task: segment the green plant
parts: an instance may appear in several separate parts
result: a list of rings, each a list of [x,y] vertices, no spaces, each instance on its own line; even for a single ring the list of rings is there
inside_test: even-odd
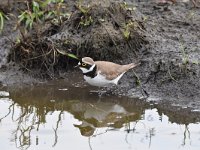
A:
[[[183,38],[181,35],[180,40],[180,49],[183,57],[182,58],[183,65],[185,65],[189,63],[189,58],[187,53],[186,55],[185,47],[183,43],[185,42],[183,42]]]
[[[126,25],[125,31],[124,29],[123,34],[126,40],[127,38],[127,41],[130,37],[130,31],[128,27]]]
[[[138,27],[138,23],[134,21],[130,21],[129,23],[125,24],[123,32],[123,34],[126,40],[130,39],[131,32],[131,28],[135,28],[134,29]]]
[[[195,10],[190,10],[192,11],[189,11],[187,15],[186,14],[186,18],[189,20],[192,20],[196,18],[197,16],[197,14],[193,11]]]
[[[24,22],[22,23],[25,23],[25,27],[29,29],[32,29],[33,25],[34,22],[38,23],[41,22],[41,18],[43,17],[44,13],[44,11],[41,11],[39,3],[35,2],[37,1],[32,1],[32,10],[28,5],[28,10],[25,10],[25,11],[21,13],[22,14],[18,16],[19,20],[18,22],[20,23]]]
[[[182,41],[181,43],[180,48],[183,58],[182,56],[182,61],[184,65],[188,64],[189,63],[189,59],[188,56],[185,51],[185,47]]]
[[[27,10],[21,12],[21,14],[17,17],[19,18],[18,23],[21,24],[25,24],[25,27],[30,30],[31,29],[33,28],[34,23],[38,24],[42,24],[43,23],[47,20],[51,20],[55,23],[60,23],[62,19],[62,17],[66,17],[70,15],[67,13],[62,13],[61,9],[64,0],[47,0],[43,1],[37,0],[38,1],[34,0],[36,1],[32,1],[31,5],[31,9],[28,3],[27,4]]]
[[[133,71],[132,71],[136,78],[136,84],[137,86],[141,86],[141,81],[138,75]]]
[[[66,51],[62,50],[60,50],[56,48],[57,52],[63,55],[65,55],[71,58],[79,60],[78,57],[71,53],[67,53]]]
[[[170,69],[168,65],[168,72],[169,76],[173,81],[178,82],[172,75]]]
[[[76,6],[84,15],[88,14],[89,9],[90,11],[90,6],[89,5],[87,6],[83,6],[82,3],[83,3],[82,0],[80,0]]]
[[[87,14],[89,9],[87,9],[80,5],[77,5],[77,7],[83,14]]]
[[[82,16],[80,23],[79,24],[79,25],[86,26],[88,26],[92,24],[93,20],[91,16],[89,16],[89,17],[84,19]]]
[[[64,0],[47,0],[45,1],[40,1],[41,8],[45,11],[45,20],[53,18],[53,22],[59,24],[57,23],[62,23],[62,18],[65,17],[63,18],[67,18],[71,15],[70,14],[66,12],[62,12],[62,8],[64,7]],[[51,8],[48,7],[51,6]]]
[[[4,26],[5,20],[5,19],[9,19],[1,10],[0,12],[0,34],[2,31]]]
[[[79,27],[80,25],[83,26],[88,26],[92,24],[93,22],[92,16],[89,14],[89,11],[91,8],[89,5],[85,6],[82,5],[82,0],[80,1],[79,2],[76,6],[76,7],[82,14],[80,15],[82,15],[79,23]]]
[[[196,60],[193,60],[192,63],[197,65],[200,64],[200,62]]]
[[[121,7],[127,10],[131,11],[135,11],[137,8],[133,5],[128,4],[125,2],[123,2],[119,5],[121,5]]]
[[[0,12],[0,34],[2,32],[4,25],[4,19],[3,12]]]

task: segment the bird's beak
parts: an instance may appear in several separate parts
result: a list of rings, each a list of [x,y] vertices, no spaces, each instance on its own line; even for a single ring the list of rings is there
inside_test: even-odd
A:
[[[74,68],[75,68],[79,67],[81,63],[79,61],[78,65],[74,66]]]
[[[76,68],[80,65],[76,65],[76,66],[73,67]]]

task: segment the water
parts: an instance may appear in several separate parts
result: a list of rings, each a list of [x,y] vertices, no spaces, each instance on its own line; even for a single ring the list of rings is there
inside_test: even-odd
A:
[[[79,150],[81,149],[86,150],[109,150],[113,149],[118,150],[170,150],[174,150],[178,149],[185,150],[199,150],[200,146],[200,124],[188,122],[184,124],[172,123],[170,117],[174,115],[165,115],[159,110],[141,100],[134,99],[130,99],[126,97],[106,96],[99,98],[98,94],[91,87],[85,86],[82,82],[74,83],[73,76],[71,80],[62,80],[45,83],[35,86],[25,86],[20,88],[13,87],[1,89],[0,106],[0,143],[2,148],[8,150],[22,149],[35,150],[51,150],[49,149],[60,150],[64,149]]]

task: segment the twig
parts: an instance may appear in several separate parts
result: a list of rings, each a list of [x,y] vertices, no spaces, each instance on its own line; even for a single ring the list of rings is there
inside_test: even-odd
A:
[[[173,81],[178,82],[171,74],[169,67],[168,68],[168,73],[170,77]]]
[[[137,79],[137,80],[139,82],[139,86],[140,86],[141,92],[144,97],[146,95],[147,97],[149,97],[149,95],[148,92],[143,88],[140,78],[138,76],[135,72],[136,71],[132,70],[133,73]],[[145,93],[143,94],[143,93]],[[144,94],[146,94],[144,95]]]
[[[53,145],[51,146],[53,147],[57,144],[58,138],[57,129],[58,131],[58,126],[61,120],[61,115],[63,114],[63,110],[59,113],[58,118],[58,119],[56,123],[56,128],[55,129],[53,128],[55,135],[55,140]]]
[[[15,103],[14,103],[10,105],[8,109],[10,110],[8,112],[4,117],[0,118],[0,122],[5,118],[11,113],[11,107],[15,105]]]

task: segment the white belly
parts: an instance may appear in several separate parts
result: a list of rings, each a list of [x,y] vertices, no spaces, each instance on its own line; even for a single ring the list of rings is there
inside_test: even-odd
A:
[[[103,87],[108,86],[112,84],[116,84],[116,86],[119,80],[123,75],[125,73],[123,73],[120,75],[115,79],[111,80],[108,80],[105,78],[106,77],[98,73],[98,75],[93,78],[89,77],[84,75],[84,79],[85,79],[87,83],[93,86]]]

